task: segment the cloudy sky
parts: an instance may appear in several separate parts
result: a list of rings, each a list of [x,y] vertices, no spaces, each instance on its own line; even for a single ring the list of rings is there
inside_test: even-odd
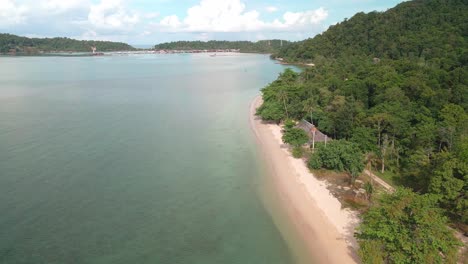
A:
[[[92,39],[121,41],[133,44],[153,44],[177,40],[206,40],[215,39],[238,40],[255,40],[275,38],[298,40],[313,36],[325,30],[331,25],[350,17],[357,12],[362,11],[368,12],[374,10],[383,11],[398,4],[400,0],[259,0],[0,0],[0,32],[35,37],[47,37],[64,36],[79,39]]]

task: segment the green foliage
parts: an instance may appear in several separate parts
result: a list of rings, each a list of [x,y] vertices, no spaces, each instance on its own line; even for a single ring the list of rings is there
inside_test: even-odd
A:
[[[320,156],[316,154],[312,154],[308,160],[307,164],[309,169],[315,169],[315,170],[319,169],[323,167],[322,161]]]
[[[374,187],[372,183],[368,182],[367,181],[364,185],[364,189],[366,192],[367,199],[370,200],[372,199],[372,196],[374,192]]]
[[[430,195],[419,195],[407,189],[402,189],[393,194],[386,194],[379,200],[378,204],[365,213],[357,234],[361,247],[359,252],[364,263],[436,263],[456,263],[457,248],[460,244],[455,238],[452,231],[446,226],[446,218],[441,215],[436,199]]]
[[[350,141],[355,143],[360,147],[363,152],[373,152],[377,151],[377,145],[376,147],[377,138],[373,129],[366,127],[356,127],[352,132],[352,137],[351,135]]]
[[[294,147],[292,150],[292,154],[294,158],[302,158],[304,154],[303,148],[301,147]]]
[[[13,51],[22,54],[36,54],[40,52],[59,52],[63,51],[84,52],[91,52],[91,47],[95,46],[98,51],[121,51],[134,50],[134,48],[127,44],[118,42],[100,41],[95,41],[75,40],[67,38],[30,38],[7,34],[0,34],[0,54],[5,54]]]
[[[441,141],[446,143],[449,150],[451,150],[452,146],[457,142],[457,138],[459,138],[460,134],[466,134],[468,129],[468,115],[462,107],[458,105],[452,104],[446,104],[440,112],[441,124],[442,126],[440,130]]]
[[[385,253],[382,251],[384,247],[379,241],[374,240],[370,240],[363,243],[361,243],[360,248],[358,253],[362,261],[362,263],[367,264],[384,264]]]
[[[303,145],[308,142],[309,137],[305,131],[299,128],[292,128],[284,131],[282,138],[283,142],[284,142],[291,145],[295,147],[299,147]]]
[[[155,45],[154,49],[161,50],[205,50],[228,49],[238,49],[242,52],[249,53],[270,53],[278,51],[282,47],[288,46],[291,42],[283,40],[263,40],[255,42],[245,41],[221,41],[214,40],[206,42],[200,41],[181,41],[166,43]]]
[[[294,120],[288,119],[284,122],[284,129],[287,130],[294,128],[296,124],[296,122],[292,121]]]
[[[466,222],[467,190],[464,170],[460,164],[468,164],[468,44],[466,36],[468,6],[464,0],[414,0],[405,2],[385,12],[359,13],[350,19],[331,27],[324,33],[313,38],[286,46],[273,56],[281,57],[290,62],[313,62],[316,67],[309,67],[299,74],[287,70],[273,82],[262,90],[265,112],[262,118],[278,121],[288,118],[296,120],[311,119],[321,132],[336,140],[345,140],[355,143],[359,148],[345,153],[365,153],[368,164],[385,173],[390,171],[394,182],[420,192],[436,194],[447,215],[453,220]],[[327,158],[322,158],[321,149],[309,159],[309,168],[326,168],[347,171],[353,181],[359,171],[357,166],[345,169],[343,159],[333,145],[326,153]],[[445,161],[438,158],[446,151],[451,158]]]
[[[281,57],[290,62],[312,62],[317,66],[304,70],[298,77],[288,71],[262,90],[265,105],[276,104],[277,111],[282,113],[282,118],[311,119],[320,130],[335,139],[312,155],[308,161],[308,167],[314,169],[324,168],[348,172],[352,182],[362,168],[361,151],[365,153],[367,162],[395,175],[393,180],[427,194],[419,195],[405,189],[391,195],[386,195],[365,214],[358,236],[360,244],[360,255],[364,263],[455,263],[457,242],[447,228],[444,213],[456,221],[468,223],[468,178],[467,174],[468,154],[468,45],[466,35],[468,6],[463,0],[415,0],[402,3],[394,8],[382,13],[373,12],[369,14],[359,13],[350,19],[331,27],[326,32],[311,39],[289,45],[272,56]],[[370,186],[365,186],[370,195]]]
[[[332,26],[325,32],[313,38],[298,42],[285,47],[278,52],[274,57],[281,57],[290,61],[308,61],[317,62],[324,58],[339,58],[360,55],[381,58],[397,59],[408,58],[437,63],[445,68],[455,64],[462,65],[466,58],[467,38],[462,35],[467,26],[467,6],[465,1],[455,0],[415,0],[402,3],[395,7],[385,12],[358,13],[350,19]]]
[[[468,224],[468,164],[460,161],[446,154],[442,154],[439,162],[441,163],[434,172],[434,175],[431,177],[429,187],[429,192],[437,195],[442,208],[444,208],[447,212],[458,220]]]
[[[328,143],[326,147],[323,145],[311,156],[318,156],[319,161],[312,161],[308,163],[314,166],[321,164],[322,168],[339,171],[345,171],[349,173],[353,177],[360,174],[364,168],[363,159],[362,153],[357,145],[351,142],[343,140],[336,140]],[[317,160],[317,157],[312,158]]]
[[[278,123],[283,119],[285,118],[285,114],[283,109],[280,103],[276,102],[265,102],[267,103],[263,103],[257,110],[255,114],[259,116],[264,120],[274,121]]]

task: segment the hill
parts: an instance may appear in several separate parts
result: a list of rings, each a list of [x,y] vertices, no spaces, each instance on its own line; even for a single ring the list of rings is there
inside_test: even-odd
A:
[[[365,217],[358,236],[364,263],[455,263],[452,253],[456,252],[451,233],[440,225],[447,217],[453,225],[468,234],[468,2],[460,0],[415,0],[402,3],[386,12],[358,13],[350,19],[331,27],[325,32],[313,38],[289,45],[271,56],[291,62],[313,62],[316,67],[307,67],[300,74],[287,70],[275,81],[262,90],[264,102],[257,113],[262,119],[279,122],[291,119],[298,120],[307,119],[343,146],[354,143],[360,150],[346,154],[360,157],[364,165],[399,188],[411,188],[412,194],[405,191],[376,200]],[[328,150],[311,154],[309,161],[313,169],[325,168],[332,169],[337,158]],[[405,246],[414,244],[413,238],[421,235],[431,237],[432,245],[421,244],[411,250]],[[414,213],[421,213],[439,221],[437,226],[421,218],[413,219]],[[409,227],[407,237],[401,237],[396,225]],[[428,212],[415,211],[424,202]],[[390,221],[381,215],[390,215],[397,218]],[[356,175],[356,171],[346,172],[351,179]],[[318,144],[318,152],[325,146]],[[439,219],[439,211],[444,216]]]
[[[205,42],[201,41],[181,41],[166,43],[155,45],[154,49],[161,50],[202,50],[225,49],[238,49],[242,52],[247,53],[272,53],[278,51],[282,47],[288,46],[291,42],[283,40],[263,40],[258,42],[242,41],[209,41]]]
[[[102,41],[98,41],[76,40],[68,38],[30,38],[18,36],[10,34],[0,34],[0,54],[16,53],[23,54],[36,54],[42,52],[91,52],[91,47],[95,46],[98,51],[113,51],[134,50],[134,48],[127,44],[118,42]]]
[[[386,12],[359,13],[349,19],[330,27],[327,31],[311,39],[291,44],[274,55],[290,61],[312,61],[320,57],[333,58],[360,55],[382,58],[398,59],[405,58],[420,58],[426,60],[439,59],[452,60],[456,57],[461,60],[459,64],[466,64],[468,57],[467,51],[468,19],[467,2],[463,0],[439,0],[435,1],[417,0],[402,3]]]

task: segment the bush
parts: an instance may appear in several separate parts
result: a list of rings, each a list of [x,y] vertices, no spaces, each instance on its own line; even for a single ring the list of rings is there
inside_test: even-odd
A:
[[[322,163],[321,159],[318,154],[312,154],[309,159],[307,164],[309,169],[318,169],[322,168]]]
[[[292,154],[294,158],[302,158],[304,153],[303,152],[303,148],[301,147],[294,147],[292,151]]]
[[[282,107],[279,103],[275,102],[272,102],[266,101],[257,109],[256,114],[262,118],[262,120],[271,121],[278,123],[285,117],[284,111]]]
[[[311,157],[308,162],[308,167],[311,169],[319,169],[321,168],[338,171],[345,171],[350,177],[351,184],[355,184],[354,183],[364,169],[363,156],[358,146],[354,143],[344,140],[338,140],[334,141],[331,141],[327,146],[321,145],[317,148],[317,152],[313,155]]]
[[[296,123],[292,120],[291,119],[287,119],[284,123],[284,128],[285,130],[289,130],[295,127]]]
[[[290,129],[286,129],[282,137],[282,140],[286,143],[292,145],[292,146],[297,147],[301,146],[308,142],[309,137],[308,136],[304,130],[297,128],[292,128]]]

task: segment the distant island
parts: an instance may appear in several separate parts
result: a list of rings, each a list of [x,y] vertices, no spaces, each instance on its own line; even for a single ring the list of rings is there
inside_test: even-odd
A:
[[[244,53],[261,53],[268,54],[278,52],[282,48],[289,46],[292,42],[284,40],[273,39],[275,40],[263,40],[255,42],[247,41],[218,41],[214,40],[210,41],[182,41],[163,43],[155,45],[154,50],[169,51],[167,52],[176,51],[186,52],[191,51],[210,51],[214,52],[219,50],[222,51],[232,51]]]
[[[138,49],[126,43],[106,41],[78,40],[64,37],[48,38],[31,38],[9,34],[0,34],[0,55],[55,55],[60,54],[64,56],[71,53],[85,53],[83,55],[101,55],[101,52],[115,52],[117,51],[147,53],[188,53],[211,52],[231,52],[271,54],[279,52],[281,48],[285,48],[293,43],[289,41],[276,39],[272,40],[263,40],[255,42],[247,41],[182,41],[163,43],[155,45],[152,49]],[[81,54],[74,54],[75,56]]]
[[[0,34],[0,54],[7,55],[38,55],[48,53],[50,53],[89,52],[87,53],[99,52],[122,51],[133,51],[137,49],[125,43],[106,41],[80,40],[76,40],[68,38],[63,38],[59,37],[55,38],[30,38],[9,34]]]

